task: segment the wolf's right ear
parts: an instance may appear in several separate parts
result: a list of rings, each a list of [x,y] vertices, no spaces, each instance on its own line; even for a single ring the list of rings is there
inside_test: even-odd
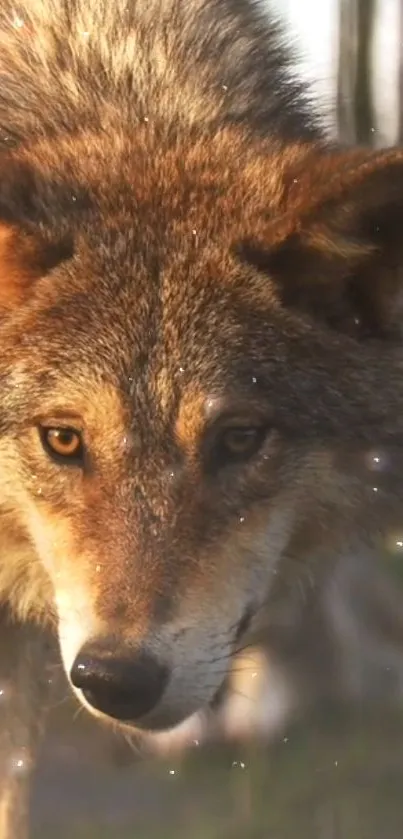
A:
[[[252,239],[243,242],[240,250],[241,258],[270,278],[272,288],[284,306],[339,331],[358,338],[401,339],[403,331],[403,150],[395,149],[377,152],[357,149],[327,153],[314,150],[293,167],[284,187],[283,211],[269,224],[264,218],[257,226]]]
[[[72,244],[66,240],[55,242],[49,241],[40,233],[27,231],[11,223],[0,221],[0,311],[10,310],[25,300],[36,281],[47,274],[61,262],[71,257],[72,253]]]

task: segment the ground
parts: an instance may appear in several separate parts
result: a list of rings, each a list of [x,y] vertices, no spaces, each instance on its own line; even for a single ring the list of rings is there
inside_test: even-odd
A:
[[[54,713],[36,780],[33,799],[34,839],[191,839],[350,839],[401,839],[403,832],[403,713],[387,713],[381,709],[366,713],[330,712],[290,731],[269,749],[244,748],[239,751],[212,750],[195,754],[182,762],[135,762],[130,766],[115,766],[111,761],[111,742],[96,724],[66,705]]]

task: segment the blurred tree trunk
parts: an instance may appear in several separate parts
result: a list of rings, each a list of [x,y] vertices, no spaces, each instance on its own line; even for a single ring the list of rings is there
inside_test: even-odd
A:
[[[338,128],[340,136],[343,142],[353,143],[356,138],[356,131],[354,107],[354,90],[356,81],[357,5],[356,0],[339,0],[339,46],[338,69],[337,104]]]
[[[340,0],[339,27],[338,102],[337,100],[339,131],[341,139],[347,142],[358,142],[372,145],[374,141],[375,120],[373,98],[373,73],[372,50],[375,21],[375,0]]]
[[[373,143],[373,135],[375,127],[375,120],[373,96],[373,56],[372,52],[375,23],[375,0],[358,0],[358,34],[357,75],[355,93],[355,102],[357,133],[357,141],[364,143]]]

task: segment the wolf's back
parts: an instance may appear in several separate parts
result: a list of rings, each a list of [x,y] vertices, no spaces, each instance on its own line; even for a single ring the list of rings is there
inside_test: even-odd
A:
[[[292,76],[289,53],[284,46],[281,31],[276,23],[269,20],[259,4],[243,0],[27,0],[19,6],[12,0],[2,0],[0,11],[0,131],[3,144],[23,142],[49,134],[72,132],[86,128],[115,130],[121,125],[124,130],[140,121],[152,121],[162,130],[175,131],[179,124],[214,129],[229,122],[244,122],[256,129],[293,136],[310,135],[316,131],[301,87]]]

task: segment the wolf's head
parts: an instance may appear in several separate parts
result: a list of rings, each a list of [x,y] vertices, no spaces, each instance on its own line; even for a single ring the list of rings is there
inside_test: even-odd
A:
[[[305,560],[329,544],[340,546],[349,527],[375,534],[386,502],[374,494],[364,458],[344,457],[350,443],[361,441],[369,448],[401,429],[399,347],[403,189],[403,158],[400,152],[380,154],[330,152],[314,147],[255,143],[230,130],[186,144],[177,140],[150,149],[150,128],[144,126],[132,142],[116,141],[113,149],[90,136],[10,154],[3,160],[0,182],[1,500],[4,523],[34,548],[17,568],[4,552],[0,577],[6,595],[56,617],[65,669],[81,700],[94,711],[154,731],[172,726],[218,698],[235,652],[252,636],[276,576],[288,556]]]

